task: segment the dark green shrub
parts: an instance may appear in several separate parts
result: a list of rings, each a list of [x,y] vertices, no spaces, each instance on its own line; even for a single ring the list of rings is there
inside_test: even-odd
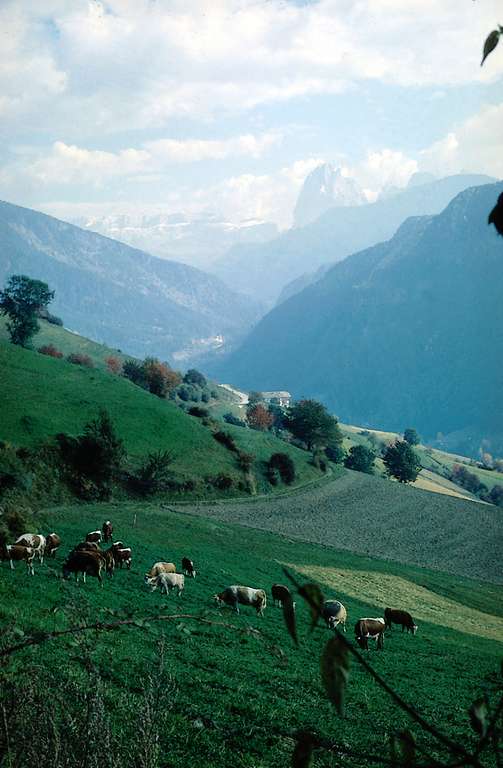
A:
[[[207,409],[203,407],[197,406],[191,406],[188,411],[188,414],[199,418],[205,418],[209,416],[209,413]]]
[[[134,360],[128,360],[124,362],[122,372],[124,376],[137,386],[147,389],[148,387],[146,375],[142,364]]]
[[[344,465],[348,468],[357,471],[369,474],[373,474],[374,470],[374,462],[377,455],[369,448],[362,445],[357,445],[351,447],[344,461]]]
[[[325,449],[325,454],[330,461],[337,464],[341,464],[345,461],[346,454],[341,441],[334,441],[329,444]]]
[[[216,441],[223,445],[229,450],[234,452],[238,452],[238,448],[235,442],[233,437],[229,433],[222,431],[213,432],[213,436]]]
[[[98,417],[85,426],[83,434],[75,438],[64,434],[60,434],[56,436],[62,460],[67,467],[68,479],[78,495],[85,499],[93,499],[104,500],[109,499],[111,495],[113,482],[118,478],[125,455],[124,443],[117,435],[107,411],[101,410]]]
[[[131,476],[130,481],[133,489],[142,495],[146,496],[168,490],[170,481],[170,469],[174,456],[168,451],[159,451],[149,453],[143,461],[135,475]]]
[[[207,381],[203,374],[195,369],[189,369],[183,378],[184,383],[194,385],[202,388],[206,387]]]
[[[223,415],[223,419],[225,422],[236,426],[245,427],[247,426],[246,422],[240,419],[231,412],[228,412]]]
[[[277,470],[282,480],[285,484],[290,484],[295,480],[296,474],[294,460],[286,453],[279,452],[272,455],[269,460],[268,465],[272,470]]]
[[[232,477],[225,473],[220,473],[215,476],[211,476],[207,477],[208,484],[219,490],[227,490],[232,487],[234,482]]]

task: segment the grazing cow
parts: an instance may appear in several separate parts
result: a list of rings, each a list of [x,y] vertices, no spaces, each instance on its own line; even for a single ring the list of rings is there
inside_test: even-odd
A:
[[[362,618],[355,624],[355,636],[359,646],[363,649],[368,650],[368,640],[371,639],[375,640],[377,649],[383,649],[384,641],[384,631],[386,627],[385,620],[382,618]]]
[[[61,544],[61,539],[58,534],[53,532],[49,534],[46,538],[46,553],[48,557],[54,558],[58,549]]]
[[[160,562],[156,562],[145,575],[145,580],[156,577],[162,573],[176,573],[176,566],[174,563]]]
[[[0,550],[0,559],[4,560],[7,559],[10,561],[10,567],[13,571],[14,569],[13,561],[22,561],[26,562],[28,573],[34,575],[33,563],[35,552],[33,548],[16,544],[12,545],[5,545],[5,547]]]
[[[71,553],[63,566],[63,575],[65,579],[69,578],[71,573],[75,573],[76,581],[79,582],[79,576],[82,572],[84,584],[86,582],[86,575],[95,576],[103,587],[103,582],[101,572],[105,566],[105,562],[102,553],[82,550]]]
[[[328,628],[335,629],[340,624],[342,624],[344,632],[346,632],[347,611],[343,604],[336,600],[325,600],[323,605],[322,616],[326,623]]]
[[[83,551],[100,552],[101,550],[98,543],[94,542],[89,542],[85,541],[81,542],[75,546],[71,553],[72,555],[74,552]]]
[[[273,601],[273,605],[277,604],[281,607],[288,599],[292,597],[289,589],[287,586],[274,583],[271,588],[271,594]],[[295,607],[296,603],[292,602],[294,609]]]
[[[15,544],[26,547],[31,547],[35,552],[41,564],[43,563],[46,545],[46,540],[44,536],[30,533],[25,533],[16,540]]]
[[[223,592],[214,595],[214,598],[218,605],[225,604],[230,605],[239,615],[239,604],[246,605],[250,605],[255,607],[258,615],[263,616],[263,612],[267,604],[267,599],[266,592],[262,589],[256,589],[244,586],[233,585],[226,588]]]
[[[108,520],[103,523],[102,529],[102,533],[103,539],[105,543],[110,542],[112,541],[113,527],[112,522]]]
[[[96,530],[88,533],[85,538],[86,542],[90,542],[101,543],[102,537],[101,531],[100,530]]]
[[[406,611],[388,608],[386,608],[384,614],[386,628],[392,629],[392,623],[397,624],[402,626],[402,633],[405,629],[413,634],[415,634],[417,630],[417,625],[415,624],[411,614]]]
[[[194,567],[193,561],[186,557],[182,557],[182,570],[185,575],[195,578],[196,576],[196,571]]]
[[[185,577],[183,574],[162,572],[152,578],[146,578],[145,582],[149,584],[152,592],[158,587],[160,588],[160,592],[168,595],[171,590],[175,588],[177,589],[177,595],[179,597],[184,588]]]
[[[115,564],[122,568],[124,564],[125,564],[129,570],[131,568],[132,552],[131,548],[122,548],[112,547],[112,551]]]

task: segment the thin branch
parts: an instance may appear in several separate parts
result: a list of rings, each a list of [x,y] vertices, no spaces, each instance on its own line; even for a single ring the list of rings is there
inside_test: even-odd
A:
[[[373,678],[390,696],[401,709],[405,712],[426,731],[432,735],[448,749],[452,754],[456,754],[463,758],[465,762],[473,766],[481,767],[476,755],[472,755],[463,748],[451,740],[434,726],[429,723],[416,709],[405,701],[373,668],[362,655],[344,636],[338,629],[333,628],[342,643],[347,649],[351,653]],[[286,568],[282,569],[288,579],[289,579],[299,591],[302,585],[294,578]],[[305,598],[313,608],[318,609],[314,602],[306,594]]]
[[[240,627],[226,622],[216,621],[192,614],[157,614],[152,616],[131,618],[109,622],[97,622],[67,629],[44,633],[38,633],[14,645],[8,646],[0,651],[0,658],[4,658],[15,652],[31,646],[39,645],[47,641],[61,637],[75,635],[90,631],[113,631],[123,627],[132,626],[142,627],[142,623],[181,620],[193,620],[203,624],[228,628],[240,632],[261,635],[260,631],[247,627]]]

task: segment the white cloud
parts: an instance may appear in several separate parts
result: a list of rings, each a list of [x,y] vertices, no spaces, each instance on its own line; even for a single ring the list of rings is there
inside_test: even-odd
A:
[[[170,163],[185,163],[211,159],[219,160],[234,157],[244,156],[257,159],[264,155],[267,151],[280,142],[282,137],[279,133],[267,133],[260,136],[248,134],[225,140],[200,140],[191,139],[185,140],[163,139],[144,143],[145,148],[158,159]]]
[[[481,43],[498,18],[497,0],[459,5],[459,0],[444,0],[441,4],[428,0],[358,0],[320,0],[316,3],[299,4],[277,0],[256,3],[251,0],[177,0],[153,3],[149,0],[108,0],[104,2],[40,0],[4,0],[1,23],[3,49],[0,85],[5,85],[2,111],[13,119],[23,117],[31,107],[43,126],[57,122],[73,140],[96,133],[164,126],[171,118],[183,116],[201,120],[251,110],[260,105],[313,95],[338,93],[356,82],[374,80],[408,86],[447,86],[494,79],[503,74],[503,57],[497,52],[480,68]]]
[[[140,148],[128,148],[115,152],[88,149],[58,141],[54,142],[49,152],[42,150],[35,159],[30,159],[34,150],[25,149],[19,153],[23,159],[12,165],[11,173],[24,173],[32,179],[45,185],[56,184],[88,185],[101,186],[109,180],[119,177],[135,177],[143,182],[159,180],[160,174],[174,164],[187,163],[236,157],[260,158],[281,141],[282,136],[278,133],[266,133],[261,135],[248,134],[223,140],[185,140],[163,139],[144,143]]]
[[[484,107],[480,112],[452,130],[442,139],[420,153],[419,159],[421,170],[429,171],[439,175],[453,174],[464,170],[476,173],[484,173],[503,179],[503,103]]]

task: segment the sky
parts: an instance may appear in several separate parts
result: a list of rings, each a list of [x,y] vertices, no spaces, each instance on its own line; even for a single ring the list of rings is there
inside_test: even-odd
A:
[[[0,0],[0,198],[66,219],[123,213],[131,215],[184,212],[192,216],[211,212],[235,222],[250,219],[273,221],[281,228],[289,227],[296,197],[306,174],[321,162],[331,162],[358,181],[371,201],[388,185],[404,186],[415,171],[427,171],[441,177],[464,170],[503,177],[503,42],[480,67],[484,37],[503,20],[501,0],[107,0]]]

